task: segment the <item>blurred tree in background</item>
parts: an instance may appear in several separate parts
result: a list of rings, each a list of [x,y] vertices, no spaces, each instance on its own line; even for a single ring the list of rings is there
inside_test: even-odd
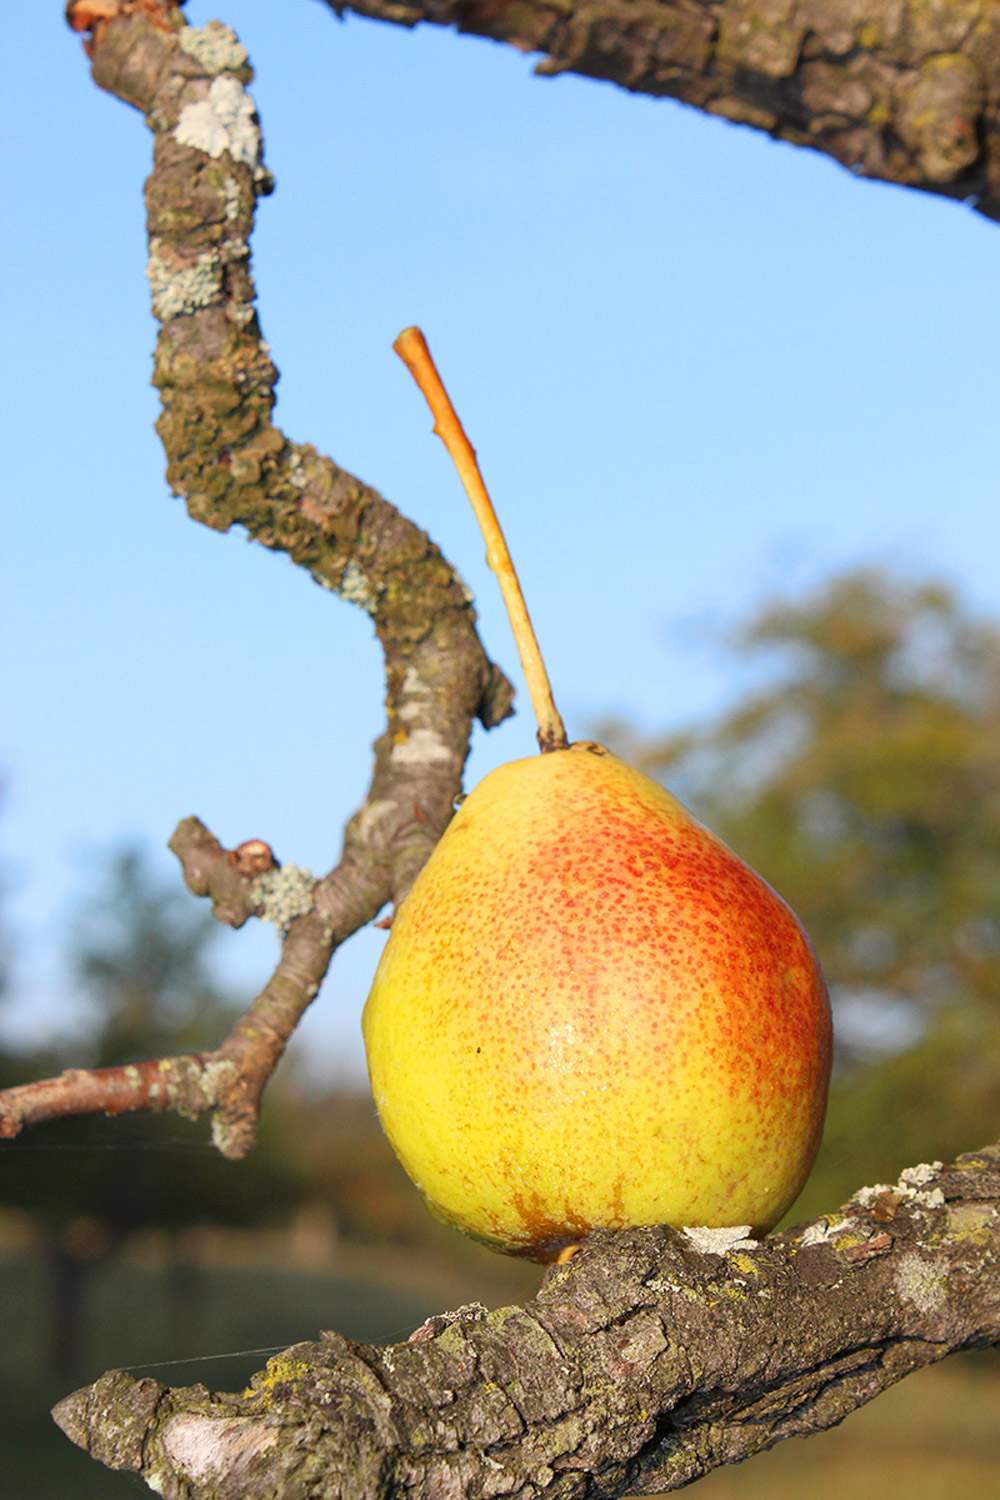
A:
[[[10,988],[13,948],[6,906],[9,888],[9,882],[6,867],[0,864],[0,1013],[9,994]],[[16,1061],[5,1049],[0,1038],[0,1089],[22,1080]],[[0,778],[0,811],[2,807],[5,790],[4,781]]]
[[[105,854],[96,871],[91,892],[81,900],[72,923],[68,957],[72,979],[91,1003],[93,1022],[85,1047],[90,1052],[84,1065],[105,1066],[160,1054],[167,1048],[189,1051],[215,1046],[241,1008],[243,998],[220,986],[211,969],[211,949],[221,930],[204,906],[189,895],[179,880],[155,875],[148,855],[137,846],[128,846]]]
[[[51,1360],[69,1373],[76,1359],[87,1274],[139,1229],[157,1228],[173,1236],[193,1224],[254,1225],[278,1218],[303,1196],[292,1159],[283,1148],[281,1110],[275,1110],[266,1123],[260,1147],[245,1164],[226,1161],[209,1145],[204,1122],[187,1123],[174,1116],[134,1115],[112,1122],[90,1117],[51,1121],[6,1145],[0,1164],[0,1205],[26,1210],[43,1230],[52,1272]],[[155,874],[148,856],[135,846],[110,851],[95,865],[89,893],[80,903],[70,928],[69,964],[71,977],[90,1002],[90,1026],[68,1043],[74,1065],[103,1066],[217,1044],[242,1006],[241,999],[219,984],[211,969],[210,950],[221,929],[178,881]],[[7,1058],[7,1071],[27,1077],[69,1064],[57,1043],[42,1070],[38,1055]],[[178,1302],[191,1303],[197,1290],[189,1269],[178,1255]]]
[[[1000,631],[976,619],[951,588],[868,569],[840,574],[803,599],[768,605],[753,617],[732,642],[738,655],[765,668],[764,682],[716,723],[691,733],[644,740],[615,725],[610,732],[627,757],[661,779],[787,899],[811,934],[831,988],[839,1056],[825,1141],[816,1172],[794,1211],[796,1219],[833,1208],[862,1182],[893,1180],[907,1163],[949,1157],[996,1136],[1000,1112]]]

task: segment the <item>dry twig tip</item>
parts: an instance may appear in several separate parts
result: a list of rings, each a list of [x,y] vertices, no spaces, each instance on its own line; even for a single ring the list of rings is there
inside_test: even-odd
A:
[[[486,561],[498,579],[522,665],[538,726],[538,743],[543,752],[567,748],[568,741],[565,728],[555,705],[548,676],[504,535],[478,465],[476,455],[441,380],[422,331],[413,325],[398,335],[393,347],[411,373],[432,411],[435,433],[441,438],[458,472],[486,542]]]

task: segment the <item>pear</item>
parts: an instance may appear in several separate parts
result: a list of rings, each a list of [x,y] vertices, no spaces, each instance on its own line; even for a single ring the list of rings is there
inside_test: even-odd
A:
[[[811,1168],[822,1132],[831,1058],[830,1006],[816,956],[795,916],[772,889],[663,788],[593,741],[567,744],[512,567],[487,495],[487,551],[503,586],[521,601],[511,613],[538,718],[542,754],[495,769],[465,799],[396,915],[364,1012],[363,1027],[373,1094],[386,1135],[434,1214],[495,1249],[545,1262],[594,1230],[653,1224],[770,1229],[791,1206]],[[395,345],[416,375],[483,522],[485,488],[420,333],[412,328]]]

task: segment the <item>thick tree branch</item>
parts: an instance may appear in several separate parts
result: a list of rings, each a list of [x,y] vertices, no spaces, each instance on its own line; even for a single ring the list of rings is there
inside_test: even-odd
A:
[[[864,1189],[837,1215],[757,1243],[726,1231],[637,1230],[592,1237],[569,1264],[549,1271],[538,1295],[524,1307],[488,1312],[477,1304],[431,1320],[402,1344],[386,1348],[356,1345],[332,1333],[273,1358],[242,1395],[173,1388],[116,1372],[62,1402],[54,1415],[69,1437],[107,1465],[135,1471],[168,1500],[374,1499],[408,1493],[446,1500],[604,1495],[671,1490],[792,1436],[830,1427],[904,1375],[955,1350],[1000,1340],[1000,1148],[993,1147],[947,1166],[925,1166],[908,1170],[895,1188]]]
[[[162,323],[152,375],[163,404],[157,427],[167,452],[167,477],[195,519],[222,532],[237,524],[269,548],[285,551],[322,586],[361,606],[371,617],[386,658],[388,724],[376,748],[375,774],[366,802],[348,827],[342,863],[317,894],[318,908],[333,918],[348,905],[358,925],[388,900],[400,900],[450,818],[474,716],[491,726],[508,712],[512,690],[482,652],[468,589],[426,536],[376,492],[307,445],[290,442],[271,420],[277,373],[260,333],[248,261],[256,198],[270,189],[254,102],[245,89],[252,72],[234,33],[215,22],[199,30],[185,26],[175,10],[165,6],[177,29],[166,33],[138,12],[108,22],[93,44],[94,81],[144,112],[154,136],[154,167],[146,188],[153,311]]]
[[[1000,9],[994,0],[951,0],[947,3],[919,3],[915,0],[324,0],[338,14],[345,10],[406,26],[432,21],[545,55],[536,70],[544,75],[570,71],[613,82],[632,91],[677,98],[702,110],[762,129],[774,137],[822,151],[861,175],[973,201],[984,214],[1000,218]]]
[[[195,819],[184,820],[171,842],[194,892],[212,897],[215,915],[237,927],[251,914],[272,919],[284,933],[280,960],[268,984],[217,1051],[91,1072],[80,1070],[0,1094],[0,1138],[57,1114],[157,1109],[192,1115],[213,1109],[215,1143],[229,1156],[243,1156],[253,1144],[261,1094],[302,1014],[319,989],[335,948],[389,902],[400,902],[453,813],[475,716],[489,728],[511,711],[512,687],[482,651],[469,591],[429,538],[377,493],[307,445],[290,442],[271,420],[277,372],[261,337],[248,262],[257,196],[270,191],[255,106],[246,90],[252,71],[235,34],[215,21],[200,29],[187,27],[171,0],[70,0],[70,24],[88,28],[95,82],[143,112],[154,136],[154,167],[146,185],[150,280],[154,312],[161,323],[153,376],[163,401],[158,427],[168,458],[168,478],[194,518],[222,532],[237,524],[268,547],[286,552],[324,587],[361,606],[371,617],[385,655],[388,723],[375,748],[375,769],[368,796],[347,827],[341,861],[318,882],[294,867],[256,866],[246,844],[230,856]]]

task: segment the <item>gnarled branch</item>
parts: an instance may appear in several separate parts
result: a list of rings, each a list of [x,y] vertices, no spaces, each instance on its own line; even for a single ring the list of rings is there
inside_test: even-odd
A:
[[[66,1434],[108,1466],[135,1471],[168,1500],[259,1500],[306,1495],[312,1500],[374,1500],[406,1493],[450,1500],[536,1500],[671,1490],[792,1436],[830,1427],[908,1373],[957,1350],[1000,1339],[1000,1146],[956,1161],[909,1169],[896,1186],[861,1190],[837,1215],[756,1243],[737,1232],[641,1229],[591,1237],[568,1264],[551,1270],[533,1301],[489,1313],[477,1304],[430,1320],[404,1343],[385,1348],[354,1344],[332,1333],[273,1358],[242,1395],[172,1388],[116,1372],[61,1402],[54,1415]]]
[[[994,0],[919,5],[905,0],[325,0],[337,14],[347,10],[407,27],[430,21],[544,55],[536,70],[545,76],[571,71],[650,95],[674,97],[707,112],[758,128],[777,138],[824,152],[859,174],[974,202],[983,214],[1000,218],[1000,12]]]
[[[145,186],[153,310],[161,325],[152,377],[163,402],[157,426],[167,454],[169,481],[195,519],[221,532],[237,524],[269,548],[285,551],[318,582],[369,613],[385,655],[387,726],[375,746],[375,768],[368,794],[347,827],[339,864],[317,882],[290,866],[258,871],[228,855],[196,820],[184,820],[171,841],[191,890],[212,896],[215,915],[236,925],[250,915],[271,917],[284,933],[279,963],[264,989],[218,1050],[110,1069],[79,1070],[0,1094],[0,1136],[12,1137],[26,1124],[69,1113],[173,1110],[190,1115],[212,1110],[215,1142],[228,1156],[243,1156],[254,1143],[261,1094],[302,1014],[318,991],[336,946],[406,892],[451,817],[460,786],[474,717],[490,728],[509,713],[513,689],[479,644],[470,592],[430,539],[375,491],[309,446],[290,441],[271,420],[277,372],[260,332],[248,257],[257,197],[271,190],[255,107],[246,87],[253,75],[244,50],[231,30],[215,22],[199,29],[186,26],[172,0],[74,0],[67,9],[72,25],[88,27],[95,82],[143,112],[154,136],[154,168]]]

